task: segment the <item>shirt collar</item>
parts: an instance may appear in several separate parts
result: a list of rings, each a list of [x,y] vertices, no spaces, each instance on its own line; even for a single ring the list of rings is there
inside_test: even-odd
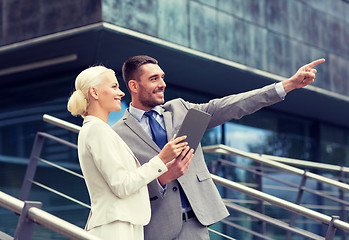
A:
[[[96,122],[100,122],[105,124],[109,126],[109,125],[99,118],[95,116],[91,115],[87,115],[84,119],[83,124],[87,123],[88,122],[94,121]]]
[[[132,106],[132,103],[130,103],[129,107],[129,111],[131,115],[139,121],[141,121],[142,118],[145,112],[144,110],[139,109]],[[151,109],[152,110],[156,112],[160,115],[162,115],[161,111],[161,107],[159,106],[157,106]]]

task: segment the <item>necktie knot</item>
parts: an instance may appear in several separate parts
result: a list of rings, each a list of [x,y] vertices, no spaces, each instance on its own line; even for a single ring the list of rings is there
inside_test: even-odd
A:
[[[153,110],[151,110],[144,113],[144,115],[148,117],[148,118],[153,117],[153,113],[156,111]]]

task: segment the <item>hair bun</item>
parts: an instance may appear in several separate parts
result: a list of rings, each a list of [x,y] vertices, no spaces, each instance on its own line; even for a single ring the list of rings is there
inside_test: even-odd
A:
[[[87,110],[87,100],[84,94],[83,93],[80,89],[76,89],[72,94],[68,102],[67,107],[69,112],[71,112],[71,114],[75,116],[80,115],[83,117],[86,116]]]

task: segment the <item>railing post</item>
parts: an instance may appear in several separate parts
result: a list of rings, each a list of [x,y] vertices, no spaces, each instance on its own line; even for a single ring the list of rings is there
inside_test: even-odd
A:
[[[300,185],[299,185],[297,197],[295,203],[295,204],[299,205],[301,202],[302,197],[304,192],[304,188],[306,183],[307,178],[306,173],[307,175],[308,170],[304,170],[304,171]],[[296,219],[297,215],[296,213],[292,213],[290,219],[290,221],[289,226],[293,227],[295,224]],[[284,239],[289,240],[291,238],[292,234],[290,231],[287,231],[286,238]]]
[[[31,220],[28,219],[28,210],[32,207],[41,208],[42,204],[41,202],[35,202],[25,201],[23,209],[19,219],[18,222],[14,238],[14,240],[31,240],[34,233],[34,228],[35,230],[36,223]]]
[[[257,184],[257,190],[263,192],[263,178],[261,174],[257,174],[256,178]],[[265,222],[260,220],[258,222],[259,229],[259,233],[263,235],[265,235]],[[258,212],[261,212],[259,213],[263,214],[265,213],[264,208],[264,201],[262,200],[258,200]],[[261,163],[257,163],[257,170],[256,168],[257,173],[262,173],[262,165]]]
[[[28,199],[32,183],[37,167],[38,158],[40,155],[44,141],[44,137],[42,137],[39,131],[36,135],[36,136],[32,151],[27,168],[20,192],[19,199],[23,201]]]
[[[343,203],[340,204],[341,209],[340,216],[343,221],[347,221],[346,205]],[[340,174],[339,181],[345,183],[345,174],[343,170],[343,166],[341,166],[339,174]],[[345,194],[344,190],[339,188],[339,198],[344,201],[345,201]],[[347,238],[347,233],[343,231],[342,232],[341,236],[342,240],[346,240]]]
[[[330,224],[329,224],[325,239],[326,240],[333,240],[335,235],[336,229],[333,223],[336,219],[339,219],[339,216],[332,216],[332,218]]]
[[[212,171],[213,171],[215,175],[219,175],[219,173],[221,169],[221,165],[222,165],[220,160],[218,159],[216,162],[214,169],[212,166]]]

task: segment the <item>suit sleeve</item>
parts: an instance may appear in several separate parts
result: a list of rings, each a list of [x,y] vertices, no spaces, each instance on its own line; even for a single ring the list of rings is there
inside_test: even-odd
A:
[[[273,104],[283,100],[278,94],[275,88],[275,84],[271,84],[262,88],[242,93],[230,95],[222,98],[212,100],[207,103],[201,104],[195,104],[187,102],[182,100],[183,104],[188,108],[195,108],[206,112],[212,115],[212,118],[207,129],[215,127],[233,119],[239,119],[246,115],[251,114],[262,108]]]
[[[153,157],[149,162],[137,168],[135,159],[132,155],[126,148],[121,138],[117,136],[115,132],[111,129],[109,129],[104,126],[94,125],[90,130],[86,138],[86,144],[92,156],[94,163],[115,195],[120,198],[124,198],[134,193],[168,170],[165,165],[158,156]]]

